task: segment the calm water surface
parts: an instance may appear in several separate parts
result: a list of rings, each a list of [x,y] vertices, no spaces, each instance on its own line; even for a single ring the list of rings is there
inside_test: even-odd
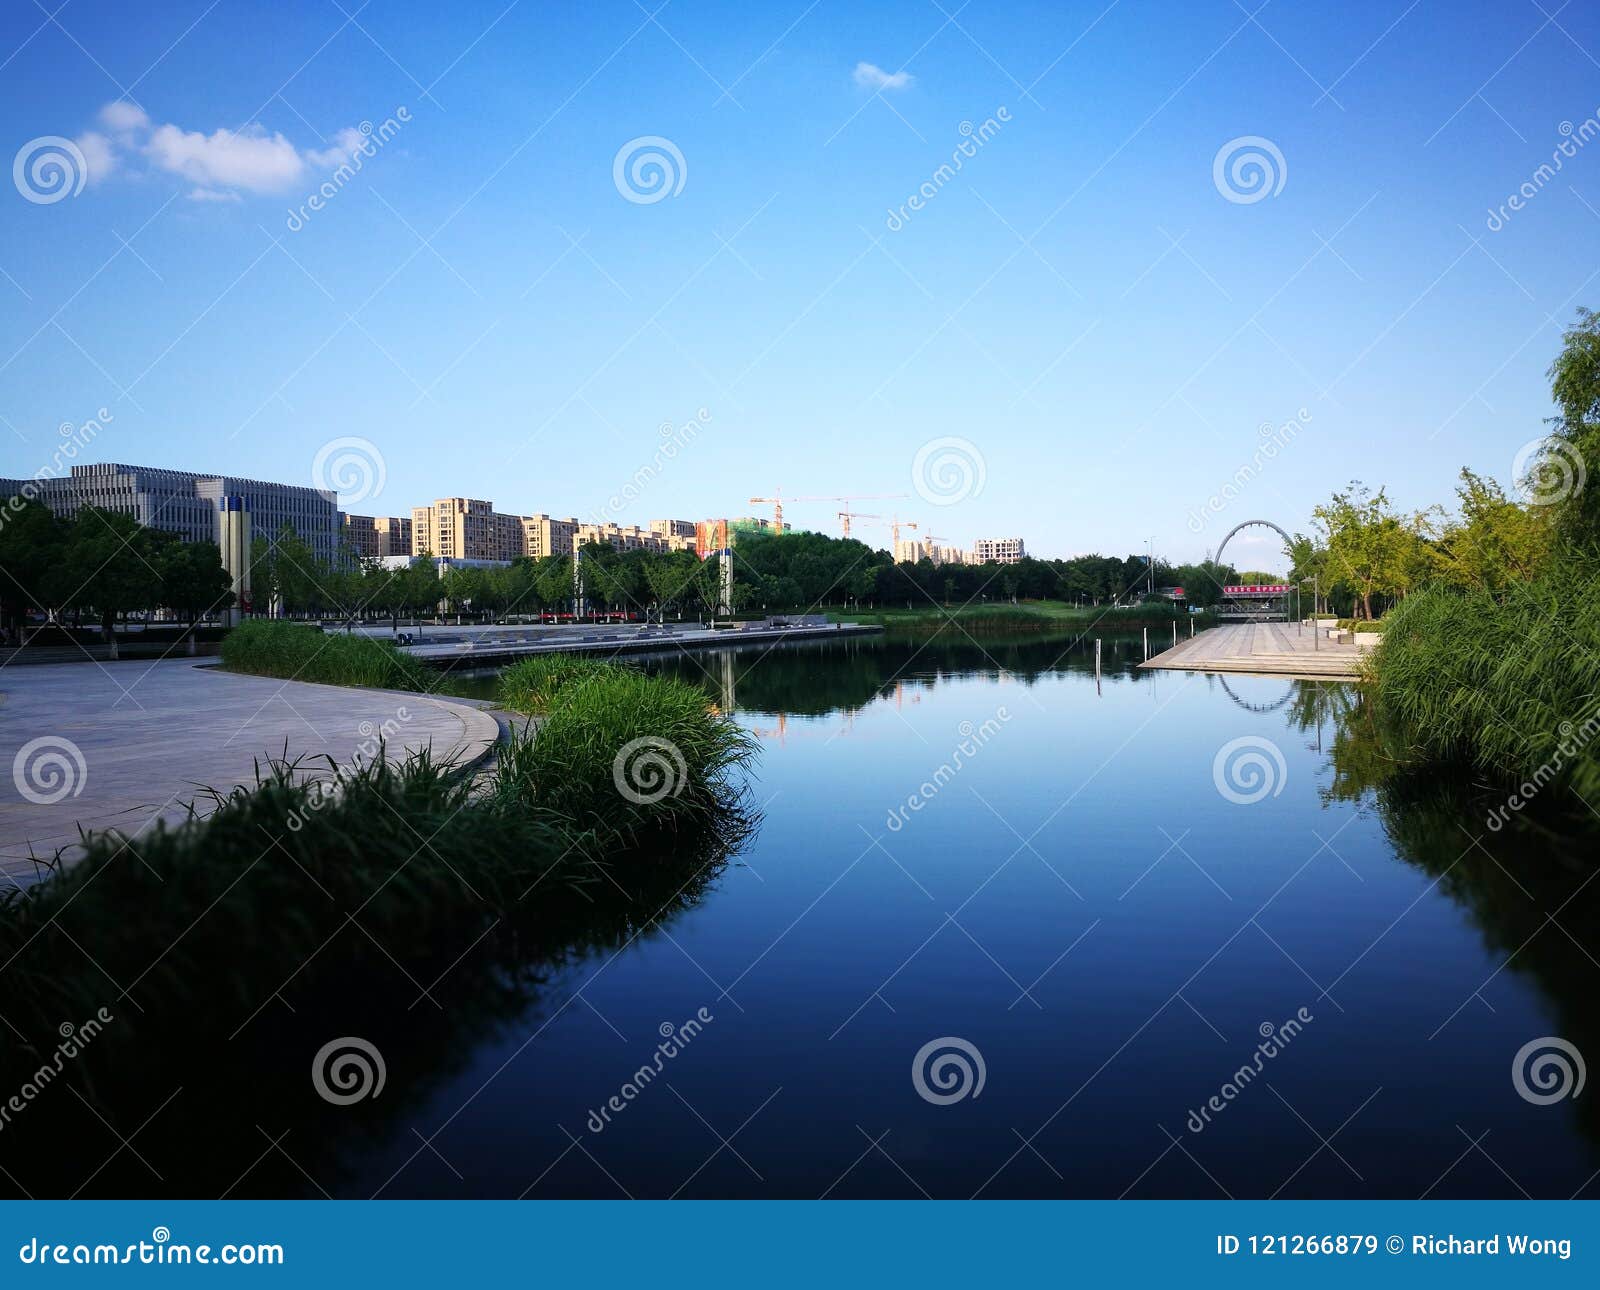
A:
[[[527,1196],[1570,1196],[1593,1184],[1600,1163],[1592,1092],[1539,1106],[1518,1094],[1512,1061],[1528,1041],[1556,1035],[1594,1056],[1600,964],[1590,867],[1539,831],[1489,833],[1463,790],[1414,785],[1377,789],[1354,690],[1282,680],[1133,672],[1136,642],[1109,643],[1098,684],[1089,652],[1052,645],[922,646],[875,642],[708,655],[656,665],[699,681],[762,742],[751,799],[764,815],[758,833],[689,907],[627,941],[584,952],[549,973],[520,1015],[453,1039],[448,1050],[390,1053],[390,1071],[410,1060],[439,1067],[419,1092],[342,1151],[336,1195]],[[913,1059],[937,1039],[975,1074],[946,1067],[968,1094],[940,1105],[936,1075]],[[658,1057],[666,1028],[703,1016],[672,1057]]]

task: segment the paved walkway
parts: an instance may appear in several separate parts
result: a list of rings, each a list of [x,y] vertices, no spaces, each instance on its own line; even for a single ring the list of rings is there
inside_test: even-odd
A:
[[[1145,668],[1292,676],[1303,679],[1358,680],[1364,652],[1353,644],[1338,644],[1326,638],[1316,638],[1311,627],[1288,623],[1229,624],[1206,630],[1140,664]]]
[[[341,765],[372,752],[383,736],[391,757],[429,746],[438,758],[472,758],[494,741],[499,730],[493,717],[468,700],[321,685],[231,674],[187,658],[152,663],[41,665],[0,670],[0,885],[9,885],[4,874],[26,882],[36,873],[28,855],[48,856],[78,840],[78,824],[90,830],[114,827],[135,838],[159,819],[178,820],[202,785],[224,790],[255,781],[255,762],[285,754],[332,758]]]

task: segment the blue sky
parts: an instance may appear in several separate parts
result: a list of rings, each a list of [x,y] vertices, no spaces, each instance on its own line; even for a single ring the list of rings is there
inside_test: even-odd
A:
[[[425,4],[411,0],[170,0],[138,15],[122,3],[17,1],[0,16],[0,118],[12,156],[50,135],[74,141],[86,171],[81,192],[41,201],[29,171],[0,198],[0,474],[30,475],[49,462],[62,424],[113,414],[85,456],[305,482],[331,439],[368,439],[383,459],[383,490],[350,508],[396,514],[440,495],[485,496],[506,511],[593,515],[644,466],[660,467],[619,520],[747,514],[751,495],[911,494],[860,508],[901,514],[955,543],[1018,533],[1041,555],[1142,550],[1195,558],[1244,518],[1307,528],[1310,508],[1351,477],[1385,483],[1406,508],[1447,500],[1462,464],[1502,479],[1550,411],[1545,370],[1577,305],[1600,301],[1600,139],[1579,145],[1600,106],[1600,10],[1574,2],[1187,3],[738,3]],[[643,136],[668,139],[683,161],[672,196],[629,201],[613,178],[619,149]],[[399,126],[319,210],[291,220],[355,141],[390,118]],[[1247,137],[1271,142],[1269,196],[1229,188],[1226,144]],[[931,479],[926,443],[947,441],[974,473]],[[659,459],[663,424],[680,426],[705,409],[704,425],[672,460]],[[790,519],[835,532],[837,503],[794,504]],[[1299,429],[1265,461],[1260,430],[1302,413]],[[996,124],[946,183],[934,174],[989,119]],[[1538,191],[1491,232],[1489,215],[1526,181]],[[1215,509],[1206,501],[1253,458],[1257,474]],[[1239,564],[1271,559],[1271,541],[1229,547]],[[1561,173],[1532,180],[1565,137]],[[926,181],[935,195],[891,220]]]

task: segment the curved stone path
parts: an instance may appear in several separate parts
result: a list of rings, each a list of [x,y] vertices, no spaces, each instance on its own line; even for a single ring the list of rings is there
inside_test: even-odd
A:
[[[287,754],[346,764],[374,749],[381,733],[391,757],[428,747],[438,759],[471,760],[499,736],[496,719],[469,700],[359,689],[232,674],[189,658],[151,663],[15,665],[0,670],[0,885],[25,884],[37,876],[30,856],[47,857],[78,842],[78,829],[116,828],[134,840],[162,819],[177,821],[203,785],[224,790],[255,781],[255,763]]]

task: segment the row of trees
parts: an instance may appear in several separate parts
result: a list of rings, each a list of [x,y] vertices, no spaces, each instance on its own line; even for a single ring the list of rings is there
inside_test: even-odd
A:
[[[1558,515],[1549,507],[1514,501],[1496,481],[1462,469],[1453,512],[1440,505],[1407,514],[1394,508],[1383,489],[1374,491],[1356,480],[1313,511],[1314,534],[1297,534],[1289,552],[1294,580],[1316,581],[1328,606],[1346,616],[1373,619],[1409,592],[1427,585],[1498,593],[1530,577],[1545,563],[1557,533]]]
[[[1394,507],[1382,488],[1375,491],[1356,481],[1313,512],[1314,533],[1297,536],[1290,551],[1293,578],[1317,577],[1332,606],[1371,619],[1412,591],[1428,585],[1499,596],[1540,575],[1560,550],[1566,552],[1575,571],[1600,547],[1600,314],[1581,308],[1549,373],[1558,413],[1524,477],[1515,481],[1521,500],[1509,496],[1501,485],[1466,468],[1461,471],[1453,510],[1437,505],[1408,514]]]
[[[183,543],[173,534],[143,527],[130,516],[89,507],[81,508],[71,520],[59,519],[42,503],[31,501],[18,506],[7,505],[0,515],[0,623],[5,641],[21,644],[29,609],[51,612],[59,620],[80,623],[86,614],[97,621],[114,658],[116,654],[115,626],[118,619],[131,612],[164,607],[192,627],[202,615],[230,607],[234,598],[215,543]]]

